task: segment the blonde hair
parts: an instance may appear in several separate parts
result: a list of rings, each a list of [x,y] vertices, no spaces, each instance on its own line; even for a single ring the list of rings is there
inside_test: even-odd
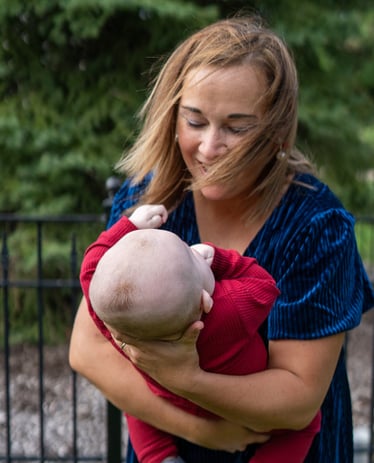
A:
[[[217,183],[223,183],[239,191],[243,198],[243,217],[248,221],[269,215],[277,205],[287,182],[292,175],[299,172],[313,172],[313,167],[306,157],[296,149],[298,81],[294,61],[286,45],[275,33],[263,26],[258,17],[235,17],[211,24],[188,38],[173,52],[158,74],[151,92],[140,112],[143,125],[135,144],[122,158],[117,165],[118,169],[134,179],[134,183],[141,180],[151,172],[153,177],[139,202],[144,203],[162,203],[170,210],[177,206],[186,191]],[[256,125],[242,140],[239,146],[218,159],[208,176],[198,183],[193,182],[184,162],[178,145],[175,141],[178,106],[186,77],[190,71],[209,67],[213,71],[239,65],[248,65],[261,72],[267,83],[267,90],[262,98],[263,115]],[[254,204],[250,208],[246,204]]]

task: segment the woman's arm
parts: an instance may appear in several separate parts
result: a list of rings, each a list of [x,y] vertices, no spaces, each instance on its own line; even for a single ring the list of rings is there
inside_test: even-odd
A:
[[[69,361],[72,368],[84,376],[100,390],[106,398],[122,410],[162,430],[184,438],[196,444],[209,448],[228,451],[243,450],[249,443],[264,442],[268,438],[251,431],[242,426],[230,423],[224,420],[209,420],[191,415],[175,407],[161,398],[153,394],[140,374],[127,359],[116,350],[97,328],[89,314],[85,300],[83,299],[77,312],[70,343]]]
[[[167,346],[162,343],[143,343],[138,346],[126,346],[126,352],[139,367],[150,374],[156,380],[172,391],[227,419],[260,432],[266,432],[272,429],[302,429],[313,419],[321,405],[329,387],[343,343],[344,333],[315,340],[302,341],[298,340],[289,340],[271,341],[269,345],[269,366],[267,370],[252,375],[240,376],[221,375],[204,371],[199,368],[197,353],[195,347],[196,337],[203,322],[195,322],[180,341]]]

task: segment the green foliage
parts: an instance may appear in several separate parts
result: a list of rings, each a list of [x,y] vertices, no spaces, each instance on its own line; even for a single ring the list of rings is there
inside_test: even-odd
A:
[[[356,234],[358,246],[360,252],[365,266],[367,270],[369,277],[374,282],[374,232],[373,234],[374,226],[374,221],[373,217],[367,218],[362,217],[357,220],[356,225]]]
[[[303,1],[299,8],[290,8],[277,16],[277,28],[285,37],[294,53],[300,77],[300,119],[299,144],[306,151],[310,152],[320,167],[322,173],[346,205],[355,212],[370,211],[374,205],[374,199],[368,173],[373,168],[374,140],[372,136],[374,125],[374,81],[368,77],[373,68],[374,54],[372,45],[374,40],[374,9],[366,2],[329,2]]]
[[[200,27],[217,16],[214,8],[200,8],[191,3],[170,1],[70,0],[24,1],[4,0],[0,7],[0,98],[0,132],[1,170],[3,174],[3,188],[0,197],[0,210],[37,213],[88,212],[97,211],[105,194],[104,184],[123,148],[131,141],[135,127],[134,115],[144,98],[148,79],[144,73],[165,51],[171,49],[187,29]]]

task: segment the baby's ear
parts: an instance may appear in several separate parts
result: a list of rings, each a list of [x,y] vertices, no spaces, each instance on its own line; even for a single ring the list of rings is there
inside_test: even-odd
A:
[[[207,291],[203,289],[201,293],[201,303],[200,307],[203,312],[208,313],[209,313],[213,305],[213,300],[212,298]]]

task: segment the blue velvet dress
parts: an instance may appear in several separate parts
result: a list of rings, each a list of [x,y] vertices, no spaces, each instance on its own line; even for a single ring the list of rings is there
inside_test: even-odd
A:
[[[268,339],[313,339],[331,335],[352,329],[360,323],[362,313],[374,307],[374,294],[358,252],[354,232],[354,219],[325,185],[311,175],[299,175],[298,180],[310,184],[311,188],[293,184],[277,207],[245,251],[245,255],[253,257],[275,278],[281,293],[269,316],[266,330]],[[352,417],[350,395],[345,363],[344,350],[341,355],[328,393],[322,407],[322,430],[313,443],[306,462],[311,463],[353,463]],[[171,215],[163,228],[173,231],[190,245],[200,242],[192,194],[187,193],[183,201]],[[179,439],[180,454],[187,463],[247,463],[253,449],[233,454],[208,450]],[[146,183],[134,186],[126,181],[116,195],[112,209],[109,225],[117,221],[123,211],[135,204]],[[138,463],[130,442],[126,463]]]

